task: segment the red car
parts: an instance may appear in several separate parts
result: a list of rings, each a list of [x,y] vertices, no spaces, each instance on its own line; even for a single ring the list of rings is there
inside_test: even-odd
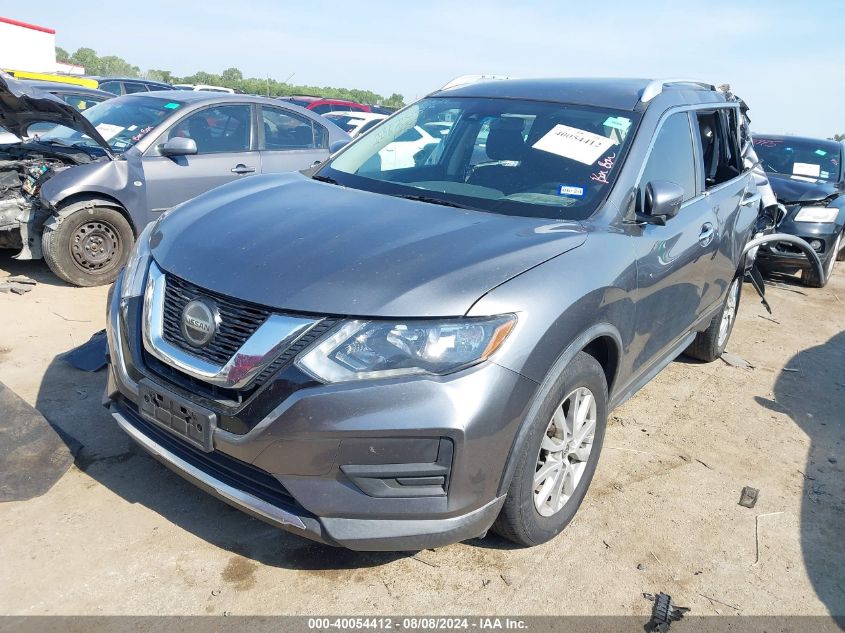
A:
[[[284,100],[313,111],[319,114],[324,114],[329,112],[346,111],[354,111],[371,112],[371,106],[348,100],[340,99],[325,98],[317,96],[291,96],[289,97],[279,97],[279,99]]]

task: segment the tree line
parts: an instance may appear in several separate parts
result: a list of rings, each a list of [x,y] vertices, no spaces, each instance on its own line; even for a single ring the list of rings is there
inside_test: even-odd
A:
[[[269,78],[244,77],[242,71],[234,67],[229,68],[218,74],[200,71],[188,76],[176,76],[171,71],[160,69],[152,69],[144,71],[121,58],[113,55],[99,56],[93,49],[85,47],[78,49],[72,54],[60,47],[56,47],[56,61],[83,66],[87,74],[102,76],[119,76],[143,78],[171,83],[204,84],[228,87],[249,94],[272,96],[288,96],[302,94],[351,100],[363,103],[399,107],[405,105],[402,94],[395,93],[386,97],[368,90],[300,85],[294,85]]]

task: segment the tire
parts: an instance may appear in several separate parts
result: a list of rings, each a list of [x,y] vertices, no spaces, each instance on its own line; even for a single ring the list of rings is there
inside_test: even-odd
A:
[[[499,535],[519,545],[532,546],[547,542],[559,534],[573,518],[584,498],[596,468],[604,439],[607,414],[607,384],[602,366],[590,355],[580,351],[558,377],[530,424],[528,435],[518,454],[512,457],[518,460],[502,509],[492,528]],[[565,437],[565,424],[556,424],[566,419],[571,425],[575,418],[573,404],[580,394],[586,416],[581,430],[585,435],[577,450],[570,452]],[[556,476],[569,490],[556,499],[554,494],[559,487],[552,481]],[[535,485],[535,476],[544,468],[548,475]],[[561,479],[561,465],[567,462],[566,473]],[[588,392],[592,397],[592,405],[584,397]],[[594,423],[591,443],[589,428]],[[550,448],[562,449],[553,453]]]
[[[134,241],[133,230],[124,216],[117,209],[101,206],[94,206],[77,210],[68,215],[55,228],[45,227],[42,236],[42,251],[48,266],[60,279],[77,286],[96,286],[108,284],[115,280],[120,269],[126,262]]]
[[[839,246],[840,250],[836,253],[836,261],[845,261],[845,249],[842,244],[841,239],[842,241],[843,234],[840,234],[840,239]]]
[[[706,330],[697,333],[696,337],[684,352],[688,356],[706,362],[711,362],[719,358],[725,350],[735,323],[742,292],[742,276],[736,276],[730,285],[721,309],[712,319]],[[723,322],[726,326],[723,332]]]
[[[824,277],[821,279],[813,267],[809,268],[802,271],[801,280],[806,287],[823,288],[827,283],[831,276],[836,263],[839,259],[839,249],[842,243],[842,233],[837,238],[830,253],[829,252],[827,260],[822,259],[822,266],[824,270]]]

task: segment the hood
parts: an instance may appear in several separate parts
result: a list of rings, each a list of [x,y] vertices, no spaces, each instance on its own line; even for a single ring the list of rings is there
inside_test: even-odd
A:
[[[391,197],[319,182],[296,173],[252,177],[218,188],[174,209],[156,228],[151,237],[152,254],[161,268],[201,287],[252,302],[294,312],[358,316],[406,317],[458,316],[465,314],[482,295],[509,279],[586,241],[586,232],[578,223],[498,215]]]
[[[843,193],[836,183],[832,183],[797,179],[788,175],[772,173],[767,173],[770,184],[778,200],[783,203],[810,202],[816,202]]]
[[[110,157],[114,155],[112,149],[95,128],[81,113],[54,95],[19,81],[0,70],[0,126],[20,138],[24,138],[29,127],[34,123],[45,122],[57,124],[82,132],[100,145]]]

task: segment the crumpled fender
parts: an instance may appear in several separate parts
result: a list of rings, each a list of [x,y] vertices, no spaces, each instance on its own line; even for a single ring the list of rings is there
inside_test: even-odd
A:
[[[73,166],[57,173],[41,185],[40,196],[42,205],[56,210],[67,198],[80,194],[90,194],[95,197],[97,194],[116,199],[125,206],[124,200],[129,182],[129,163],[125,160],[98,161],[82,165]]]
[[[119,203],[107,198],[99,198],[92,192],[92,197],[65,206],[55,211],[44,223],[43,228],[48,229],[55,230],[66,218],[80,210],[89,209],[93,210],[96,207],[110,207],[119,210],[123,210]]]

